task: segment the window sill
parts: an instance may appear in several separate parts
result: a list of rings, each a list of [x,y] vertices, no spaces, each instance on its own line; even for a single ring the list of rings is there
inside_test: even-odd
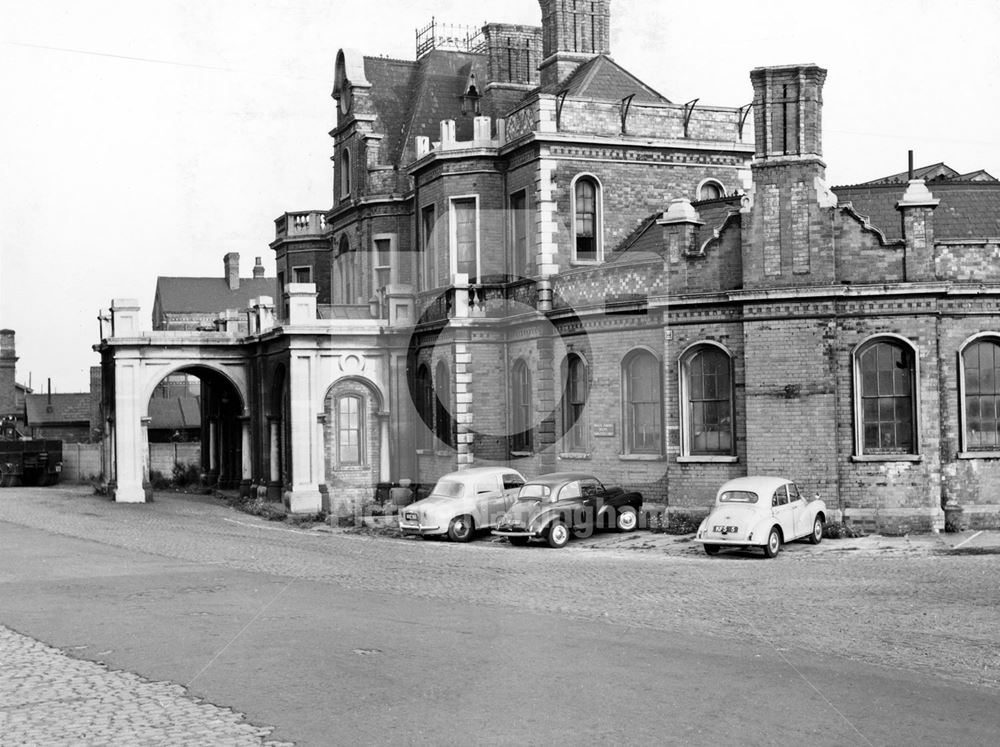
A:
[[[665,457],[659,454],[645,454],[638,453],[634,454],[619,454],[619,461],[663,461]]]
[[[850,458],[852,462],[866,463],[869,462],[910,462],[915,463],[922,462],[923,458],[922,455],[914,454],[881,454],[877,455],[855,455]]]
[[[532,451],[515,451],[513,450],[509,453],[514,457],[532,457],[536,454]]]
[[[601,259],[589,260],[571,259],[569,263],[570,267],[587,267],[599,265],[603,262]]]
[[[559,459],[564,460],[589,460],[592,454],[586,453],[568,452],[570,453],[560,453],[558,456]]]
[[[686,456],[677,456],[677,463],[738,463],[738,457],[731,455],[688,455]]]
[[[966,451],[958,452],[956,456],[957,459],[996,459],[1000,458],[1000,451],[985,451]]]

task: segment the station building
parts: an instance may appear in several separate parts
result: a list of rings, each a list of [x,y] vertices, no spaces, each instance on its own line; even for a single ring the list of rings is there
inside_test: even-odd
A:
[[[984,171],[961,175],[942,164],[856,186],[828,187],[821,146],[824,70],[811,64],[756,68],[750,74],[752,105],[725,108],[672,102],[612,60],[609,41],[610,2],[598,0],[577,11],[556,0],[541,0],[541,28],[490,23],[462,37],[432,24],[418,33],[415,60],[396,60],[339,50],[334,69],[333,193],[330,207],[285,213],[276,220],[274,291],[220,317],[215,330],[140,331],[135,302],[115,300],[100,345],[109,413],[107,472],[119,500],[144,499],[143,430],[151,393],[164,377],[180,372],[199,376],[208,402],[206,469],[214,478],[284,502],[294,511],[354,511],[384,482],[429,483],[445,472],[481,464],[507,463],[530,475],[565,469],[583,470],[689,513],[707,512],[720,483],[745,474],[780,474],[794,479],[847,519],[877,530],[918,531],[943,526],[943,505],[959,503],[972,526],[1000,526],[1000,183]]]

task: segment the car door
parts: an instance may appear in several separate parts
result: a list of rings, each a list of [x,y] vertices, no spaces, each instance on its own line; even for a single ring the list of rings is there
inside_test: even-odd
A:
[[[597,514],[603,509],[604,489],[601,483],[595,478],[580,480],[582,509],[578,514],[577,523],[582,526],[592,528],[600,525]]]
[[[474,488],[477,526],[483,527],[490,526],[495,526],[503,512],[504,498],[499,475],[495,474],[477,477],[474,483]]]
[[[794,483],[790,483],[786,486],[789,494],[789,505],[793,515],[794,531],[794,537],[797,538],[808,535],[812,529],[812,521],[808,504]]]
[[[512,472],[504,472],[501,476],[503,494],[502,509],[502,513],[509,509],[516,499],[520,489],[525,481],[518,473]]]
[[[789,499],[786,485],[781,485],[775,491],[772,497],[772,515],[780,527],[785,541],[791,540],[795,536],[794,515],[792,506],[789,505]]]

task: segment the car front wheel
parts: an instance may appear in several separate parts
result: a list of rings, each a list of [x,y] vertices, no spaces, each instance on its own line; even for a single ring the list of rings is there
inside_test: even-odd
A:
[[[570,532],[568,527],[560,521],[555,521],[549,529],[547,537],[550,547],[558,549],[564,547],[568,542],[570,538]]]
[[[637,513],[635,509],[630,506],[626,506],[621,509],[617,518],[617,528],[623,532],[629,532],[635,530],[637,523]]]
[[[471,516],[466,515],[453,518],[449,526],[448,535],[451,540],[459,542],[466,542],[471,539],[474,529],[474,522]]]
[[[817,516],[814,521],[813,529],[808,539],[811,544],[819,544],[823,537],[823,524],[820,518]]]
[[[781,537],[779,529],[777,527],[773,527],[769,533],[766,545],[764,547],[764,553],[767,558],[774,558],[779,552],[781,545]]]

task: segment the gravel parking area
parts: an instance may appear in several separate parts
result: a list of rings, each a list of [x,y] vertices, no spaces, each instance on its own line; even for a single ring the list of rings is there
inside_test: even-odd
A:
[[[626,536],[608,532],[555,551],[540,545],[518,549],[485,536],[463,545],[436,540],[406,539],[325,527],[301,529],[239,513],[213,497],[164,494],[151,504],[116,505],[79,487],[0,490],[0,521],[167,557],[331,583],[347,588],[552,613],[649,629],[659,636],[682,630],[712,636],[751,638],[773,646],[831,654],[992,688],[1000,686],[1000,595],[995,554],[949,554],[947,542],[936,536],[826,540],[819,546],[793,542],[774,560],[765,560],[760,552],[730,552],[711,558],[685,539],[641,531]]]

